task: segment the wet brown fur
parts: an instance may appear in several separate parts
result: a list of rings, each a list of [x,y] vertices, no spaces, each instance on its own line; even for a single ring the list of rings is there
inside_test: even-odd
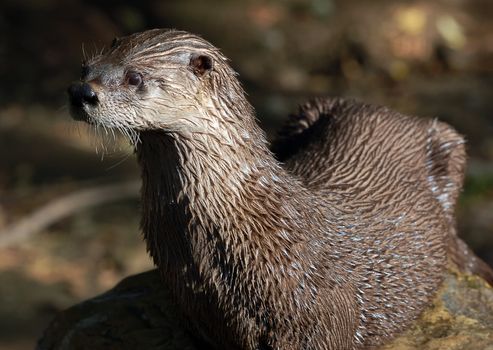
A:
[[[451,127],[438,121],[405,116],[388,109],[340,99],[318,99],[305,104],[289,121],[272,147],[275,158],[234,73],[218,49],[199,37],[180,31],[154,30],[121,39],[107,52],[88,61],[89,73],[84,78],[98,94],[99,106],[83,108],[90,123],[138,132],[136,151],[142,170],[142,227],[149,251],[193,329],[219,349],[360,349],[378,346],[403,330],[420,314],[439,286],[448,263],[455,263],[468,272],[481,272],[491,278],[490,271],[455,235],[454,208],[462,185],[465,162],[464,140]],[[127,86],[123,77],[129,68],[143,74],[145,84],[139,87]],[[213,63],[193,68],[197,55],[205,55]]]

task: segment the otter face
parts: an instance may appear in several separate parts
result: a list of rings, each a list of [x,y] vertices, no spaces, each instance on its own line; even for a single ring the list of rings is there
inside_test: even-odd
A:
[[[187,131],[188,132],[201,131],[207,123],[210,106],[216,101],[221,87],[221,77],[227,74],[234,77],[234,72],[229,67],[224,56],[208,42],[192,34],[170,30],[152,30],[119,39],[115,39],[111,47],[105,52],[85,62],[82,67],[81,80],[72,84],[68,89],[71,114],[73,118],[106,128],[115,128],[127,133],[158,129],[171,132]],[[228,95],[231,95],[231,86],[228,86]]]

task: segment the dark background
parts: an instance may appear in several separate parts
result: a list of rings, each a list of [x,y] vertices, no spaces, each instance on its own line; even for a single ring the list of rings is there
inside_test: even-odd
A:
[[[124,146],[103,156],[96,154],[90,131],[70,120],[66,107],[65,87],[73,80],[78,79],[83,46],[87,52],[96,52],[115,37],[154,27],[172,27],[200,34],[222,49],[236,69],[262,124],[271,135],[286,115],[308,97],[332,95],[355,97],[368,102],[387,105],[406,113],[448,121],[467,138],[469,158],[468,175],[458,214],[460,233],[486,261],[493,265],[493,4],[490,0],[393,1],[374,0],[194,1],[190,0],[160,1],[2,0],[0,9],[0,234],[9,234],[4,229],[55,198],[90,185],[112,183],[138,178],[138,171],[131,150]],[[0,349],[30,349],[46,324],[56,311],[108,289],[125,276],[152,267],[139,234],[137,197],[77,212],[29,238],[0,249]]]

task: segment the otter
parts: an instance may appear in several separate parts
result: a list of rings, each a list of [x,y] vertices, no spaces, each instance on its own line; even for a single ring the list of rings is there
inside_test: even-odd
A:
[[[234,71],[223,54],[206,40],[183,31],[155,29],[117,39],[108,50],[84,63],[81,80],[68,88],[72,117],[100,127],[119,129],[133,142],[142,173],[142,229],[148,250],[189,324],[189,328],[215,349],[361,349],[378,347],[406,328],[426,306],[441,283],[444,270],[453,263],[468,272],[478,272],[491,279],[491,270],[455,235],[454,208],[462,185],[465,163],[464,139],[444,122],[406,116],[385,108],[337,98],[315,99],[303,105],[298,114],[291,117],[270,148]]]

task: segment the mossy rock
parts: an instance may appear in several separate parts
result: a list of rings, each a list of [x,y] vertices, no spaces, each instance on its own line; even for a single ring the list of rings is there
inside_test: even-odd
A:
[[[53,321],[38,344],[37,350],[120,349],[126,350],[135,349],[185,350],[204,349],[203,344],[197,343],[191,335],[186,332],[175,306],[157,271],[155,270],[126,278],[113,289],[102,295],[78,304],[59,314]],[[445,278],[445,282],[433,302],[407,331],[386,346],[381,350],[409,350],[413,349],[428,350],[466,350],[493,350],[493,289],[479,277],[461,274],[455,271],[449,271]]]
[[[409,350],[413,349],[428,350],[493,350],[493,289],[480,277],[462,274],[451,270],[446,276],[444,284],[433,302],[423,313],[410,329],[389,344],[383,347],[382,350]]]

